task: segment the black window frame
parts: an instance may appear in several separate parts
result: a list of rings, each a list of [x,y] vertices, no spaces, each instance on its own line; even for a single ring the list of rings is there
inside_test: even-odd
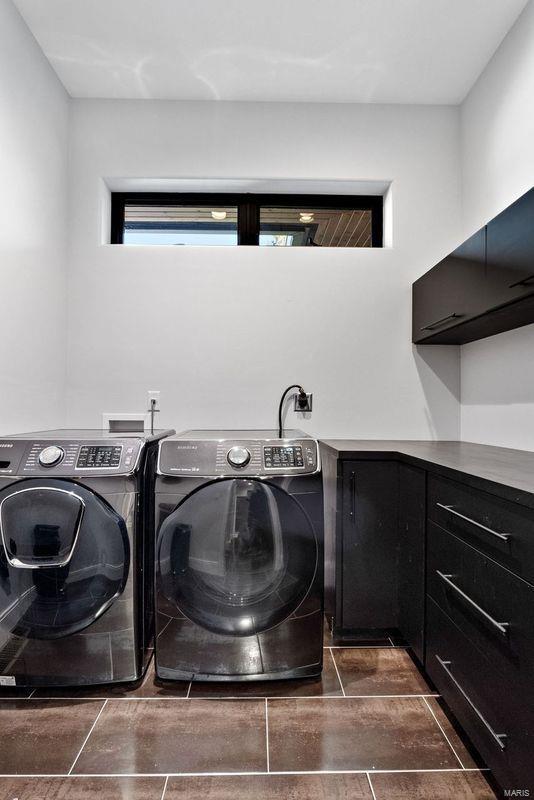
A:
[[[371,248],[383,248],[383,197],[378,195],[268,194],[205,193],[111,192],[111,244],[123,244],[125,209],[127,204],[150,205],[182,205],[237,206],[237,246],[248,245],[259,246],[260,222],[260,208],[264,206],[278,208],[299,208],[371,211]]]

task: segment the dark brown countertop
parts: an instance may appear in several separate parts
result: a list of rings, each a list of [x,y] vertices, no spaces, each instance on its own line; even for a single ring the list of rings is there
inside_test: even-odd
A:
[[[456,441],[376,440],[327,439],[320,440],[322,446],[341,459],[395,459],[416,465],[451,478],[460,479],[478,488],[482,488],[509,499],[534,508],[534,452]]]

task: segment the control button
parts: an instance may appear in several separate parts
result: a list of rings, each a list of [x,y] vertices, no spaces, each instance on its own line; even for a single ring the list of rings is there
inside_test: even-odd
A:
[[[251,457],[250,451],[246,448],[241,446],[234,446],[228,451],[227,456],[227,460],[230,465],[236,467],[242,467],[246,466],[249,462]]]
[[[65,451],[60,447],[53,445],[43,449],[39,455],[39,462],[41,466],[50,467],[60,463],[64,457]]]

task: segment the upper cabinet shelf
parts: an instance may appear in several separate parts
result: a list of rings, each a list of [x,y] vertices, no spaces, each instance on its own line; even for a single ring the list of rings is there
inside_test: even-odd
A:
[[[485,226],[413,284],[413,342],[417,344],[462,344],[534,322],[534,189],[532,189]]]

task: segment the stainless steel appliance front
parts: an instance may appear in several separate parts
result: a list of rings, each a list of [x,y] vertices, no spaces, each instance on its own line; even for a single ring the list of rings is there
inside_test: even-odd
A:
[[[251,680],[296,677],[319,674],[322,666],[323,552],[322,486],[316,441],[299,433],[281,441],[271,432],[194,432],[172,437],[161,444],[156,484],[156,602],[157,612],[156,667],[158,676],[169,679],[220,680]]]

